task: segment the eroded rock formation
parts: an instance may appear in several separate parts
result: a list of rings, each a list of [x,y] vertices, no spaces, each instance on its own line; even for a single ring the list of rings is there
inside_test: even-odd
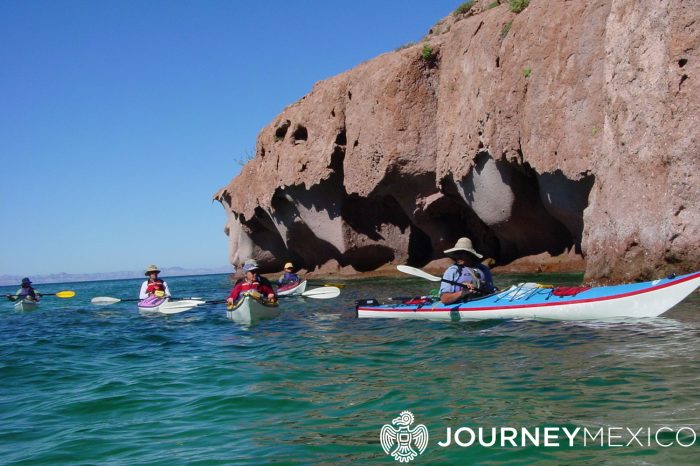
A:
[[[700,10],[698,2],[651,0],[600,0],[592,2],[534,1],[517,15],[505,4],[488,9],[489,2],[477,3],[469,13],[442,19],[420,43],[379,56],[344,73],[316,84],[310,93],[288,107],[258,135],[255,157],[230,184],[215,194],[226,210],[232,264],[253,256],[269,270],[277,270],[289,259],[308,270],[368,271],[392,262],[422,266],[437,258],[461,236],[470,236],[478,249],[502,266],[534,257],[541,266],[565,267],[584,260],[588,280],[625,280],[700,268],[700,52]]]

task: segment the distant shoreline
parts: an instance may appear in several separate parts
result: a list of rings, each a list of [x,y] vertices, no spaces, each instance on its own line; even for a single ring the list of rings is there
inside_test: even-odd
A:
[[[143,279],[144,275],[139,271],[124,271],[118,272],[75,274],[63,273],[28,276],[36,286],[45,284],[95,282],[102,281]],[[397,270],[395,265],[387,265],[373,271],[358,272],[318,270],[305,273],[301,270],[301,275],[310,281],[348,281],[372,278],[389,278],[406,277],[407,275]],[[233,268],[187,269],[177,267],[171,268],[163,267],[160,275],[163,279],[178,277],[235,274]],[[495,275],[510,274],[567,273],[583,274],[583,270],[574,268],[550,269],[543,270],[535,265],[529,264],[518,267],[495,267],[491,269]],[[448,262],[436,261],[421,268],[427,272],[441,275]],[[0,286],[19,286],[22,277],[16,276],[2,275],[0,279]],[[279,271],[260,274],[270,279],[275,278],[284,271]]]
[[[59,283],[74,283],[98,281],[118,280],[139,279],[144,277],[143,271],[119,271],[117,272],[91,273],[62,273],[31,275],[29,277],[35,285]],[[219,268],[202,268],[188,269],[180,267],[163,267],[161,273],[164,278],[170,277],[191,276],[222,274],[233,273],[232,269],[223,267]],[[0,286],[20,285],[22,277],[14,275],[2,275],[0,278]]]

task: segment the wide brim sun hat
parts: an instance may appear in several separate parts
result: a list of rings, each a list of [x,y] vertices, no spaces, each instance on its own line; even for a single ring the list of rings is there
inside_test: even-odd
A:
[[[463,237],[458,239],[454,247],[443,251],[446,255],[450,256],[457,252],[467,252],[472,254],[478,258],[483,258],[483,256],[476,251],[473,247],[472,242],[469,238]]]
[[[156,265],[151,265],[146,269],[145,274],[147,276],[152,273],[154,273],[154,272],[158,274],[161,272]]]

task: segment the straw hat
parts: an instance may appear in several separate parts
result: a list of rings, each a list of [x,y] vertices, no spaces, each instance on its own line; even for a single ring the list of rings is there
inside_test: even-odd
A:
[[[444,253],[449,256],[454,253],[460,251],[468,252],[472,254],[478,258],[484,257],[473,249],[472,241],[468,237],[463,237],[458,239],[454,247],[446,250],[445,249]]]
[[[156,265],[149,265],[145,272],[146,277],[147,276],[154,272],[157,274],[158,274],[161,272]]]

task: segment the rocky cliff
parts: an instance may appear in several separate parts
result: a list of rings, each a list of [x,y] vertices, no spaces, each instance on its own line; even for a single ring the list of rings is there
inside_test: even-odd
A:
[[[230,260],[235,264],[253,256],[271,271],[289,259],[308,270],[368,271],[393,262],[423,266],[436,259],[461,236],[471,237],[477,249],[501,266],[522,263],[549,270],[582,265],[591,281],[620,281],[700,268],[700,2],[672,0],[601,0],[582,2],[533,0],[522,12],[514,13],[506,2],[494,7],[494,1],[477,2],[469,11],[440,20],[421,42],[378,57],[344,73],[316,84],[310,93],[288,107],[258,135],[255,156],[229,185],[215,195],[229,214],[225,230],[230,239]]]

